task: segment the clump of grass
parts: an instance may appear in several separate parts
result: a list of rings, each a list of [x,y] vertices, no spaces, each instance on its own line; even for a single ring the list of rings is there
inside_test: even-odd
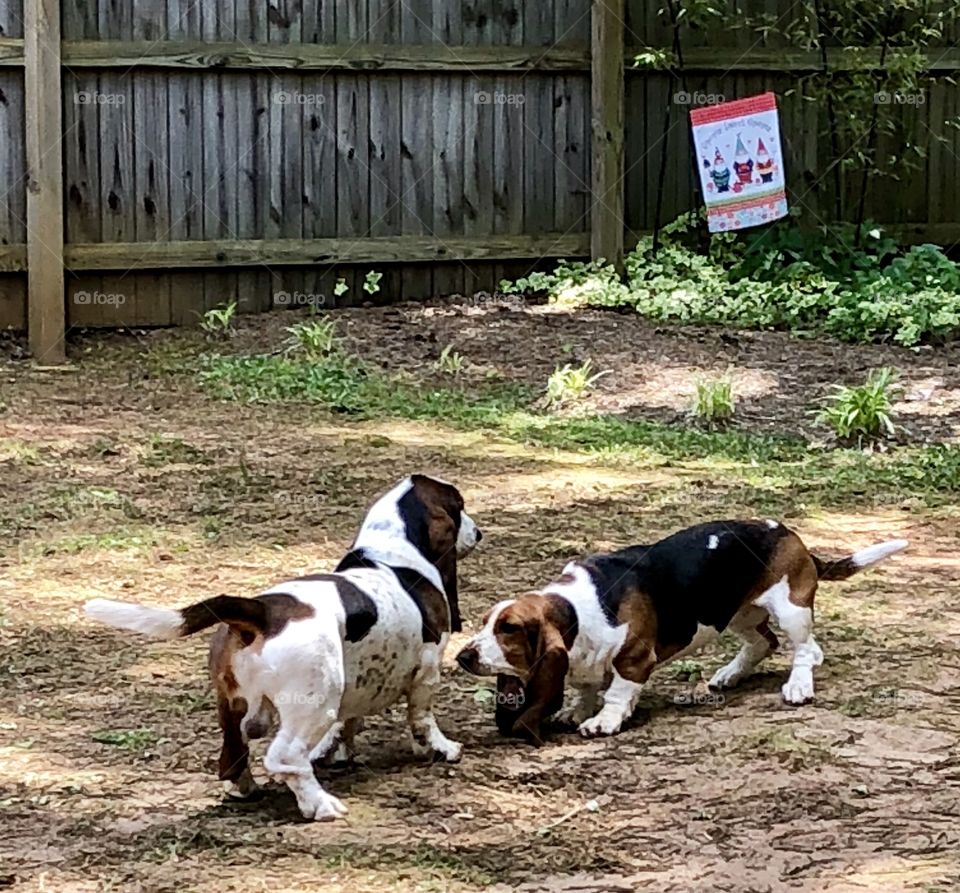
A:
[[[139,729],[135,730],[105,730],[92,733],[91,738],[96,742],[119,747],[125,750],[137,752],[145,750],[158,741],[157,735],[149,729]]]
[[[555,369],[548,378],[546,394],[546,402],[549,407],[555,409],[568,405],[580,402],[596,382],[605,375],[610,374],[610,370],[606,370],[592,374],[592,361],[588,359],[579,366],[574,366],[569,363]]]
[[[722,378],[710,380],[706,379],[699,379],[696,383],[696,392],[693,404],[692,411],[694,416],[710,425],[722,426],[731,420],[734,414],[735,406],[732,381],[728,375]]]
[[[222,339],[232,334],[234,318],[237,310],[237,301],[211,309],[200,316],[200,328],[208,337]]]
[[[328,317],[297,324],[286,329],[293,339],[294,345],[298,347],[310,362],[319,362],[332,353],[336,345],[336,321]]]
[[[818,420],[827,424],[841,442],[861,446],[865,443],[874,443],[886,436],[895,435],[896,427],[893,421],[892,402],[902,390],[897,381],[897,373],[888,367],[870,371],[864,384],[852,387],[838,385],[834,386],[834,393],[826,399],[824,408],[818,415]]]
[[[453,348],[452,344],[447,346],[442,350],[438,359],[434,365],[436,370],[451,375],[458,375],[463,370],[465,363],[463,356]]]

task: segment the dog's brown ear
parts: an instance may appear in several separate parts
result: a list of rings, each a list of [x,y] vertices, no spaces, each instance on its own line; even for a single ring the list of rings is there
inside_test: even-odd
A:
[[[513,732],[524,736],[537,746],[543,745],[541,728],[544,721],[562,708],[564,696],[564,681],[569,668],[568,650],[572,645],[577,633],[577,621],[574,609],[567,600],[554,596],[544,596],[544,612],[531,626],[529,630],[532,658],[530,675],[523,692],[525,700],[524,709],[514,723]]]

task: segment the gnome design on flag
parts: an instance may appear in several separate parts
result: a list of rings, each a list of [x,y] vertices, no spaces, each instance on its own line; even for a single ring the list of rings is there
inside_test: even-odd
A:
[[[741,186],[747,185],[752,182],[752,175],[754,164],[753,160],[749,156],[748,152],[741,139],[738,133],[736,143],[736,151],[734,165],[734,170]]]
[[[768,152],[761,137],[758,141],[756,169],[763,183],[769,183],[772,181],[776,167],[773,159]]]
[[[718,192],[725,192],[729,191],[730,183],[730,171],[725,161],[718,148],[715,148],[715,155],[713,164],[713,168],[710,172],[711,179],[712,178]]]

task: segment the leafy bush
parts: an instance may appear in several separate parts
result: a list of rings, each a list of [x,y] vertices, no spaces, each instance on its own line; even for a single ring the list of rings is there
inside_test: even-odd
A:
[[[696,393],[693,406],[693,414],[709,424],[714,425],[723,425],[733,417],[735,408],[731,378],[725,377],[717,380],[699,380],[696,384]]]
[[[209,310],[200,316],[200,328],[208,337],[223,338],[231,334],[233,321],[237,308],[237,302],[233,302]]]
[[[558,408],[564,405],[580,401],[595,382],[605,375],[609,374],[609,370],[596,373],[591,375],[592,361],[588,359],[582,365],[575,367],[570,364],[555,368],[548,379],[546,394],[547,405],[552,408]]]
[[[687,238],[700,217],[690,213],[662,230],[663,242],[654,255],[651,238],[642,239],[626,259],[626,281],[621,281],[612,267],[601,264],[561,264],[554,273],[538,273],[505,285],[505,290],[543,292],[552,302],[566,306],[632,307],[641,314],[657,320],[822,332],[847,341],[867,342],[889,340],[905,346],[950,338],[960,332],[960,269],[935,245],[921,245],[902,251],[876,227],[865,233],[861,246],[856,246],[853,226],[802,230],[786,223],[744,237],[728,233],[713,235],[705,254]]]
[[[895,426],[892,420],[892,400],[899,391],[896,372],[888,368],[870,371],[864,385],[853,387],[835,385],[835,393],[826,400],[826,404],[818,418],[828,424],[841,441],[861,444],[865,441],[874,441],[895,433]]]
[[[464,364],[464,359],[462,355],[453,348],[453,345],[447,345],[442,351],[435,365],[435,367],[438,371],[453,375],[457,375],[463,370]]]
[[[297,324],[285,330],[293,336],[294,345],[300,348],[308,360],[315,362],[319,361],[332,352],[336,343],[336,321],[330,317]]]

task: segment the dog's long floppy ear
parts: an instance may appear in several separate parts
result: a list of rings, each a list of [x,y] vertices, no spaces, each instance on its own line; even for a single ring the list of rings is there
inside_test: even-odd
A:
[[[451,632],[461,632],[462,626],[458,597],[458,582],[456,544],[455,534],[452,540],[452,546],[441,554],[436,563],[447,598],[450,611]]]
[[[543,722],[550,716],[560,710],[563,704],[565,678],[569,668],[569,652],[577,633],[577,617],[573,606],[565,599],[551,594],[544,597],[544,609],[540,617],[531,623],[528,631],[531,657],[531,673],[524,688],[525,708],[514,724],[513,732],[524,736],[537,746],[543,745],[541,730]]]

